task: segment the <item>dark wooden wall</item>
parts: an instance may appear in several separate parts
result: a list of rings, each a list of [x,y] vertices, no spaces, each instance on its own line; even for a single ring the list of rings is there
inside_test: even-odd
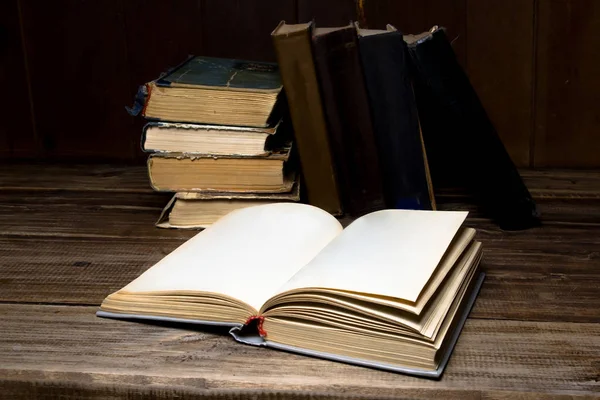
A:
[[[128,116],[123,108],[132,102],[137,86],[191,54],[265,60],[275,60],[269,34],[280,20],[295,22],[315,18],[318,26],[340,25],[359,17],[357,0],[180,0],[171,2],[156,0],[55,0],[50,2],[33,0],[3,0],[0,4],[0,101],[0,159],[102,160],[139,161],[143,159],[138,142],[143,121]],[[362,16],[370,28],[382,28],[388,22],[405,32],[421,32],[436,24],[447,27],[460,62],[465,68],[515,162],[522,166],[600,167],[600,29],[600,0],[362,0]]]

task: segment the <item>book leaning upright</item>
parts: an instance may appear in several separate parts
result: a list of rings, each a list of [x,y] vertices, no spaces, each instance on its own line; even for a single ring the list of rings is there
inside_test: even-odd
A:
[[[483,280],[478,268],[481,255],[481,243],[474,241],[475,229],[461,227],[468,213],[447,211],[382,210],[361,217],[344,229],[334,217],[319,208],[301,204],[280,203],[241,209],[227,215],[188,241],[126,286],[105,299],[96,315],[110,318],[162,320],[228,326],[233,337],[243,343],[274,348],[359,365],[433,378],[440,377]]]

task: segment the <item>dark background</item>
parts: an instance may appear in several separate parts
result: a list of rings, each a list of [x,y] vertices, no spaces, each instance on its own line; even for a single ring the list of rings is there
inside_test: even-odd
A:
[[[280,20],[303,23],[314,17],[318,26],[342,25],[359,17],[355,0],[52,0],[1,0],[0,5],[0,159],[72,160],[141,162],[145,157],[138,148],[142,119],[127,116],[123,106],[131,104],[138,85],[154,78],[163,70],[178,63],[190,54],[273,61],[275,57],[270,34]],[[435,24],[447,27],[460,62],[465,68],[515,162],[520,166],[600,167],[600,0],[363,0],[364,20],[369,28],[383,28],[387,22],[408,33],[420,33]]]

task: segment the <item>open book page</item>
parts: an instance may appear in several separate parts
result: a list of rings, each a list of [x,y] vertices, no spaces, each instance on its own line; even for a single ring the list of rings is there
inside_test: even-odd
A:
[[[279,289],[279,293],[300,288],[326,288],[392,297],[414,303],[432,275],[466,217],[468,212],[444,211],[383,210],[361,217],[352,223],[311,261]]]
[[[189,291],[218,293],[243,301],[256,310],[302,267],[306,264],[342,231],[340,223],[328,213],[318,208],[301,204],[277,203],[237,210],[224,217],[210,227],[189,240],[120,291],[124,292]]]

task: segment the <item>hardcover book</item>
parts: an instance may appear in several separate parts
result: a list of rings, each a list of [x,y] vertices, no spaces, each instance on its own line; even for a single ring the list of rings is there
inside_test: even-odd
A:
[[[422,209],[427,210],[435,209],[435,202],[428,165],[428,160],[423,142],[415,99],[410,76],[410,58],[402,34],[389,24],[386,30],[373,30],[359,29],[359,47],[367,88],[382,174],[387,207],[392,208]]]
[[[137,99],[138,107],[133,107],[132,114],[140,111],[146,118],[156,120],[211,124],[265,127],[278,119],[278,110],[276,106],[282,87],[277,64],[271,63],[204,57],[192,57],[166,74],[142,87]]]
[[[287,24],[282,21],[273,32],[272,36],[277,56],[294,130],[294,135],[309,203],[325,210],[335,215],[341,214],[342,209],[332,156],[314,64],[311,42],[312,30],[312,23],[300,24]]]
[[[315,28],[313,34],[314,58],[330,141],[344,212],[356,216],[372,211],[385,208],[385,204],[377,151],[362,68],[360,63],[356,30],[352,24],[344,27],[334,28]]]
[[[229,214],[185,243],[136,279],[104,300],[97,315],[110,318],[171,321],[228,326],[233,337],[243,343],[274,348],[347,363],[435,378],[441,376],[483,279],[478,270],[482,247],[474,238],[475,230],[461,227],[467,213],[406,210],[382,210],[361,217],[344,229],[334,217],[319,208],[295,203],[279,203],[242,209]]]
[[[264,157],[247,157],[224,155],[219,156],[202,154],[190,155],[175,153],[155,153],[150,155],[147,162],[150,182],[154,190],[178,192],[189,191],[222,192],[278,193],[289,192],[292,188],[296,175],[296,169],[290,159],[291,147],[286,147],[275,151]]]
[[[539,224],[539,216],[535,204],[483,107],[466,74],[458,63],[453,50],[443,28],[434,27],[431,31],[418,35],[405,35],[413,65],[416,97],[422,122],[424,139],[429,157],[433,182],[437,186],[456,187],[465,186],[481,199],[482,205],[503,229],[524,229]]]
[[[235,210],[254,206],[272,204],[280,202],[300,202],[300,184],[297,179],[289,193],[260,193],[186,192],[176,193],[163,210],[156,224],[157,227],[164,228],[193,229],[202,229],[210,226],[222,217]]]
[[[283,142],[290,140],[290,135],[285,131],[284,124],[280,121],[275,126],[263,128],[233,126],[159,122],[150,122],[143,127],[142,148],[145,152],[174,153],[211,154],[217,155],[262,156],[270,155],[272,149],[280,147]]]

